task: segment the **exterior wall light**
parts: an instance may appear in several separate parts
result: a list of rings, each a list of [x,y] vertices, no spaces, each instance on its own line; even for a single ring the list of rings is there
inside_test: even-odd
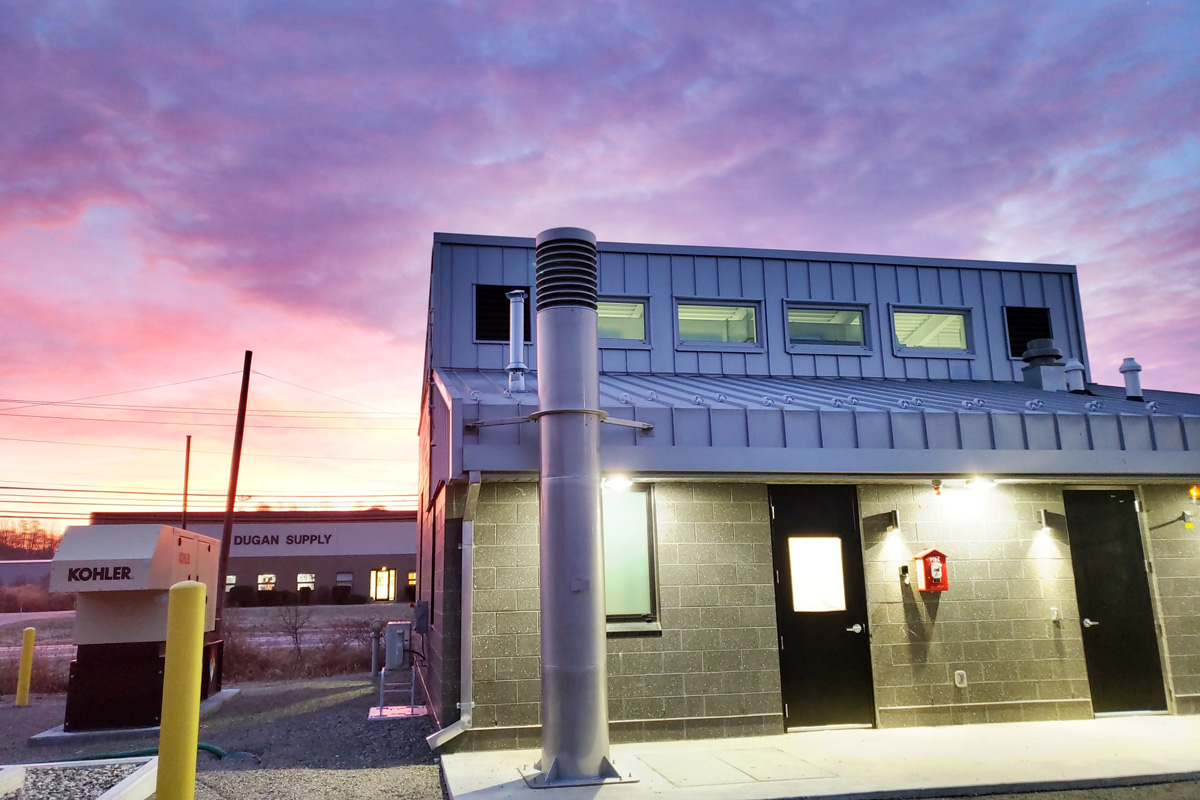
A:
[[[935,496],[940,496],[942,492],[942,481],[937,479],[933,479],[932,484],[933,492]]]
[[[892,510],[885,513],[884,528],[884,533],[890,533],[899,530],[898,515],[897,510]]]
[[[973,489],[980,490],[984,490],[993,488],[996,485],[994,480],[982,477],[977,477],[967,482],[967,486]]]
[[[633,483],[626,475],[613,475],[602,479],[602,489],[606,491],[615,492],[622,492],[627,491],[632,487]]]
[[[1197,503],[1200,499],[1200,485],[1192,485],[1189,489],[1189,495],[1193,503]]]
[[[1048,517],[1050,512],[1046,509],[1041,509],[1039,512],[1039,516],[1041,524],[1040,531],[1043,532],[1048,532],[1051,528]]]

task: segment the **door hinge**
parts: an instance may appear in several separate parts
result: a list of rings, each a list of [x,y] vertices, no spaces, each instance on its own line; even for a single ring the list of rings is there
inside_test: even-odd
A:
[[[790,717],[790,713],[788,704],[785,701],[785,719],[789,717]]]
[[[1140,500],[1134,499],[1134,506],[1135,512],[1141,513],[1146,509],[1144,509]]]
[[[779,637],[779,647],[780,651],[784,651],[784,638],[781,634]]]
[[[770,509],[771,519],[774,520],[775,518],[775,508],[772,502],[769,505]]]
[[[1153,563],[1148,558],[1145,562],[1145,569],[1148,574],[1153,574]]]
[[[774,571],[775,573],[775,583],[778,585],[780,581],[780,577],[778,568]]]

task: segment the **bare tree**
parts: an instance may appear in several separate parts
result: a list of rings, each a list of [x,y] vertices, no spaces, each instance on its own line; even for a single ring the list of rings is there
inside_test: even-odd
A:
[[[303,657],[303,633],[308,627],[312,620],[314,613],[314,609],[300,605],[297,597],[278,608],[278,622],[285,635],[289,637],[293,645],[296,663],[302,662]]]

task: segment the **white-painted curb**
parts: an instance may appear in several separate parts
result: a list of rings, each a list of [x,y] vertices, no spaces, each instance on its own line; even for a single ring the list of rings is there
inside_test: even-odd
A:
[[[158,760],[156,756],[147,761],[144,765],[99,796],[96,800],[144,800],[156,791]]]

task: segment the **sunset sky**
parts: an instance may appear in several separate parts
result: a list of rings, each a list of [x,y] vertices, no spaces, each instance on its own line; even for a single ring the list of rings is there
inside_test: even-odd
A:
[[[255,352],[239,506],[411,507],[430,249],[434,231],[529,236],[557,224],[587,227],[606,240],[1052,262],[1078,264],[1093,380],[1118,385],[1121,358],[1136,356],[1145,388],[1200,392],[1200,9],[1196,2],[561,2],[134,2],[13,0],[0,6],[0,522],[35,516],[63,526],[90,511],[177,506],[182,483],[184,436],[193,435],[192,507],[223,507],[243,351]]]

